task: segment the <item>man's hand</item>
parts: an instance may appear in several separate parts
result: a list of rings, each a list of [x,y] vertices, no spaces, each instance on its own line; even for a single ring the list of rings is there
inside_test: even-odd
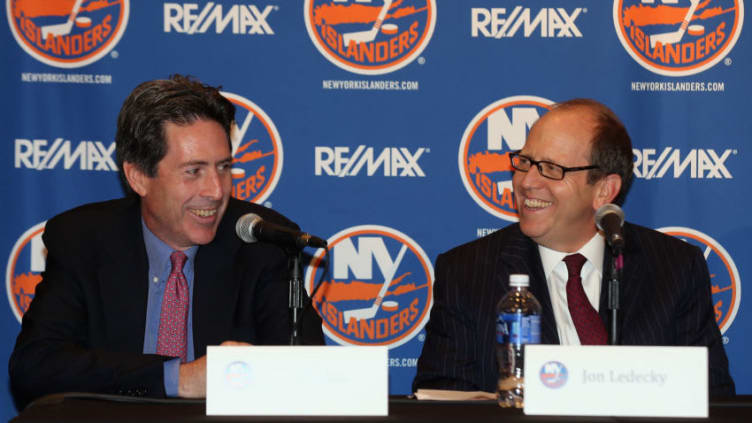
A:
[[[179,367],[178,396],[185,398],[204,398],[206,395],[206,356],[203,356],[198,359],[188,363],[181,364]],[[243,342],[231,341],[225,341],[219,346],[250,346],[251,344]]]

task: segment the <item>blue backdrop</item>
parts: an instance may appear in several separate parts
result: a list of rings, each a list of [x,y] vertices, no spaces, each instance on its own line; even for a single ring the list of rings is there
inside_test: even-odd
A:
[[[516,221],[507,152],[521,147],[531,124],[554,102],[589,96],[609,105],[623,120],[633,139],[636,179],[624,208],[629,221],[669,232],[704,249],[711,273],[716,314],[739,393],[751,394],[750,365],[744,358],[752,346],[743,335],[752,325],[742,294],[742,280],[750,269],[752,253],[743,246],[752,234],[746,210],[752,173],[745,159],[752,129],[748,113],[752,104],[750,38],[743,30],[744,0],[528,0],[524,1],[450,0],[251,0],[247,1],[5,0],[6,26],[0,31],[3,146],[0,195],[9,216],[0,229],[0,257],[6,257],[7,308],[0,314],[1,362],[6,362],[20,327],[19,322],[44,268],[43,224],[49,217],[80,204],[122,196],[113,155],[116,117],[123,100],[138,83],[176,73],[190,74],[221,88],[238,107],[233,143],[235,197],[273,207],[332,244],[331,278],[316,300],[330,344],[390,345],[390,393],[407,394],[424,338],[423,328],[432,303],[433,259],[441,252]],[[0,419],[15,415],[6,376],[0,376]],[[308,285],[321,272],[315,255],[305,277]]]

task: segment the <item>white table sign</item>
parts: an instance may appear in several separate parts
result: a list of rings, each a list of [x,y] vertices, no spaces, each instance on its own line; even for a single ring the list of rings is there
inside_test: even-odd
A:
[[[654,417],[708,417],[708,356],[706,347],[661,347],[528,345],[525,350],[525,395],[524,414],[565,415],[647,416]]]
[[[207,388],[206,415],[367,415],[384,416],[388,414],[388,352],[386,347],[304,346],[289,347],[278,346],[219,347],[210,345],[207,350]]]

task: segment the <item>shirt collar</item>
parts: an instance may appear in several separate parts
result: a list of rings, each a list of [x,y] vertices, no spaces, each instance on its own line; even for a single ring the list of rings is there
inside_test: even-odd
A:
[[[605,246],[605,238],[598,231],[582,248],[575,252],[568,253],[557,251],[538,244],[538,247],[546,279],[548,280],[555,267],[568,255],[578,253],[582,254],[595,268],[602,276],[603,272],[603,261]]]
[[[171,268],[170,256],[174,250],[168,245],[156,236],[147,226],[142,216],[141,222],[145,246],[151,271],[159,271],[164,268],[169,272]],[[194,259],[199,246],[193,246],[188,249],[183,251],[188,258],[186,264]]]

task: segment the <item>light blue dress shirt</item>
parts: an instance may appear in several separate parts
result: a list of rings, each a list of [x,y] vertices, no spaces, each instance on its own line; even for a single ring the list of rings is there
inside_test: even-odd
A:
[[[167,280],[171,272],[172,268],[170,257],[174,250],[153,234],[142,219],[142,228],[149,265],[148,272],[148,298],[143,353],[148,354],[156,354],[162,302]],[[194,246],[184,252],[187,257],[183,270],[189,289],[189,307],[187,333],[187,346],[186,359],[189,363],[195,359],[192,324],[192,309],[194,270],[195,257],[199,246]],[[176,358],[164,362],[164,383],[167,396],[176,397],[178,393],[178,383],[180,359]]]

